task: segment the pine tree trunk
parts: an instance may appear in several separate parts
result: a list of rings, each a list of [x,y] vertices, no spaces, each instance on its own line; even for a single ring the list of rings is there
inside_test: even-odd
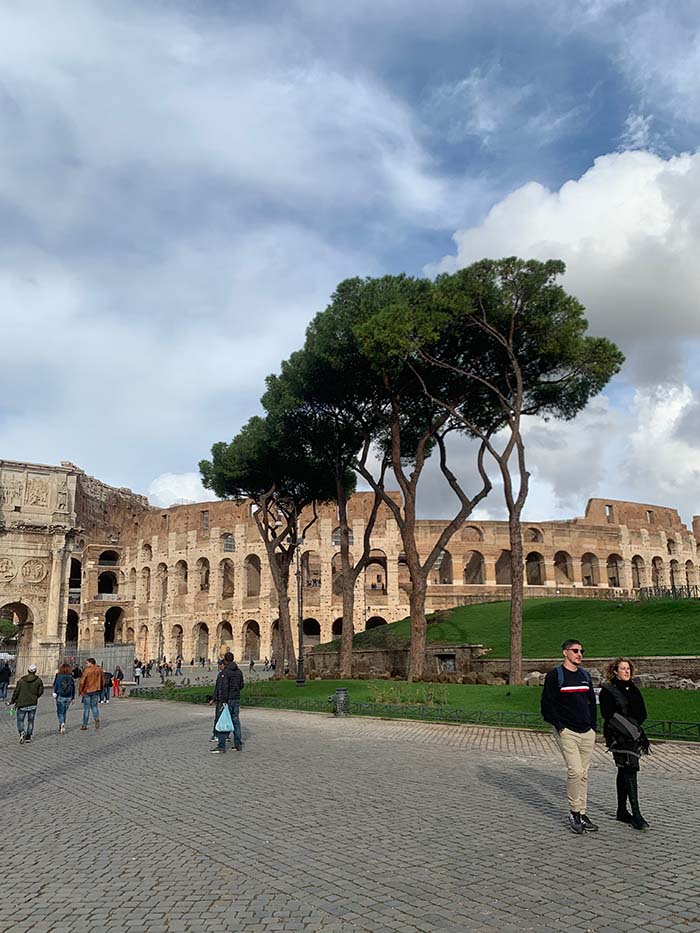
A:
[[[511,554],[511,594],[510,617],[510,665],[509,684],[514,685],[522,684],[522,622],[524,575],[523,552],[520,514],[511,514],[509,521],[509,531]]]
[[[409,601],[411,622],[411,638],[408,675],[408,681],[414,681],[419,679],[423,676],[426,644],[426,628],[427,624],[425,611],[426,593],[427,587],[425,574],[420,571],[411,574],[412,584]]]

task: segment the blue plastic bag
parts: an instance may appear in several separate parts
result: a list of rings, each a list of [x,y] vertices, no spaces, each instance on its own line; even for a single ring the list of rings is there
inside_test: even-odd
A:
[[[218,732],[222,732],[227,733],[233,730],[233,723],[228,705],[224,705],[221,713],[216,723],[215,730]]]

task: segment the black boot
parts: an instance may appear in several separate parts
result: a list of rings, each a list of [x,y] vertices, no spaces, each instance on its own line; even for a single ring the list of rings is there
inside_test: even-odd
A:
[[[632,818],[631,825],[636,829],[641,830],[645,830],[649,825],[640,812],[638,797],[637,771],[626,769],[626,777],[627,791],[632,812]]]
[[[616,820],[626,823],[632,823],[633,817],[631,813],[627,810],[627,800],[628,796],[626,778],[622,768],[618,768],[616,779],[617,801],[617,809]]]

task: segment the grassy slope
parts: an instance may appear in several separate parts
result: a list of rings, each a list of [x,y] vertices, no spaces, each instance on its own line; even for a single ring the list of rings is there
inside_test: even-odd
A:
[[[608,656],[622,653],[634,656],[697,654],[700,650],[700,603],[694,600],[663,600],[633,603],[618,603],[607,600],[550,598],[525,601],[523,619],[523,648],[525,657],[558,657],[561,642],[568,637],[580,638],[589,657]],[[439,620],[427,626],[428,643],[471,643],[482,644],[491,648],[491,657],[507,657],[509,653],[508,624],[509,602],[496,602],[460,607],[438,615]],[[355,635],[354,643],[356,648],[406,645],[410,638],[410,620],[403,621]]]

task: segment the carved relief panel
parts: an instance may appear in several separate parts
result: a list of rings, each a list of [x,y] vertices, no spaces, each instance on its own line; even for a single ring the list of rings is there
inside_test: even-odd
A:
[[[34,509],[45,509],[48,507],[49,495],[49,485],[48,480],[44,477],[29,474],[27,481],[25,496],[25,505]]]
[[[24,475],[16,472],[3,472],[0,476],[0,508],[4,508],[10,510],[22,504],[24,493]]]
[[[17,569],[12,559],[5,557],[0,558],[0,583],[9,583],[16,575]]]

